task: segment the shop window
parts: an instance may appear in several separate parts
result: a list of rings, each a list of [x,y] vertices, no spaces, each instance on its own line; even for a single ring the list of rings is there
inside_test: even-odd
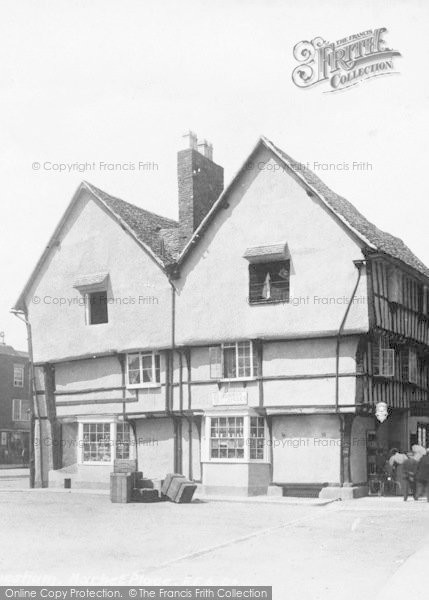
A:
[[[250,417],[250,438],[249,442],[250,454],[250,459],[264,459],[265,431],[265,425],[263,417]]]
[[[130,459],[130,427],[129,423],[117,423],[116,442],[116,459]]]
[[[265,460],[266,434],[265,422],[264,417],[257,416],[246,415],[242,416],[224,416],[208,417],[209,421],[209,459],[215,461],[229,460],[238,461],[261,461]]]
[[[111,423],[83,423],[83,462],[107,463],[111,462]]]
[[[210,442],[210,454],[211,458],[232,459],[244,459],[244,421],[243,417],[217,417],[211,419]]]

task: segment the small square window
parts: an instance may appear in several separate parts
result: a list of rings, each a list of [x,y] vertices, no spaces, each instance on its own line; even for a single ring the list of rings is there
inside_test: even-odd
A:
[[[290,260],[279,261],[249,265],[249,303],[264,303],[289,302],[290,282]]]
[[[88,304],[89,325],[108,323],[108,306],[107,291],[96,291],[88,294],[87,298]]]

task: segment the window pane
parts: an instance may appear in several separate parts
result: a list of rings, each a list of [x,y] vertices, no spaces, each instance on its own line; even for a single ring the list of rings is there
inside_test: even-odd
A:
[[[220,417],[211,419],[211,425],[210,454],[211,458],[244,458],[244,421],[243,417]]]
[[[83,425],[83,461],[105,462],[109,462],[111,457],[110,428],[110,423],[89,423]]]
[[[225,345],[223,349],[224,371],[224,378],[233,378],[237,377],[236,362],[236,348],[235,343],[233,346]]]
[[[127,356],[128,376],[129,384],[134,385],[132,384],[137,384],[141,382],[140,373],[140,354],[131,354]]]
[[[144,382],[148,383],[153,381],[153,373],[152,369],[153,361],[153,355],[151,354],[141,355],[142,365],[142,370],[143,382]]]
[[[117,423],[116,449],[116,458],[121,459],[128,459],[130,455],[130,427],[129,423]]]
[[[94,292],[89,294],[89,308],[90,324],[99,324],[108,322],[108,313],[107,294],[106,290],[101,292]]]

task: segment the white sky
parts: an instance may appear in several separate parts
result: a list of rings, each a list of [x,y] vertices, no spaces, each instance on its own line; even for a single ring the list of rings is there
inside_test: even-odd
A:
[[[347,198],[376,225],[402,238],[423,261],[429,264],[428,227],[428,122],[427,31],[429,2],[419,1],[306,2],[254,0],[195,1],[81,0],[2,0],[0,7],[0,77],[1,260],[0,331],[5,330],[5,341],[22,350],[27,346],[24,326],[9,312],[80,181],[86,179],[110,193],[166,216],[177,218],[176,153],[183,145],[182,135],[190,128],[213,143],[215,161],[224,166],[227,183],[262,133],[299,161],[331,163],[369,161],[373,170],[317,172],[328,185]],[[291,72],[296,65],[291,52],[297,42],[319,36],[332,41],[376,27],[387,27],[386,44],[402,54],[395,62],[400,75],[376,78],[340,93],[324,94],[325,86],[301,90],[291,82]],[[63,173],[31,169],[34,161],[137,163],[144,160],[158,163],[159,171],[95,171]]]

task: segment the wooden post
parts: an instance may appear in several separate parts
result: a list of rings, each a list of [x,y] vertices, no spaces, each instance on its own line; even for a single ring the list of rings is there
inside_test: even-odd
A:
[[[348,487],[352,485],[351,472],[351,438],[352,426],[355,415],[349,413],[347,414],[340,414],[340,425],[341,459],[341,466],[340,464],[341,472],[340,471],[341,478],[341,486],[345,486]]]

